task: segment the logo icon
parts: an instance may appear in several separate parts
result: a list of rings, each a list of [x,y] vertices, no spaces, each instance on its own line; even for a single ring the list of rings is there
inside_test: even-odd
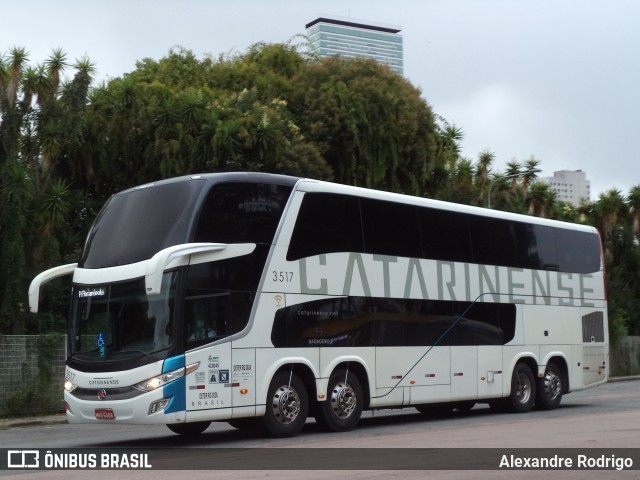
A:
[[[107,396],[107,391],[105,389],[101,389],[98,393],[98,398],[101,400],[105,400],[105,399]]]
[[[7,468],[39,468],[39,450],[8,450],[7,455]]]
[[[281,308],[285,305],[283,305],[284,299],[283,295],[279,294],[276,294],[274,297],[275,305],[276,303],[276,308]]]

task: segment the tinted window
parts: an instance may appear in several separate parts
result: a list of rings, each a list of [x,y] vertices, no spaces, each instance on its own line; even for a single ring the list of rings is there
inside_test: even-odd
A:
[[[272,243],[278,225],[285,205],[291,192],[291,187],[271,184],[241,183],[222,183],[213,186],[205,201],[199,216],[198,223],[194,238],[194,242],[235,243]]]
[[[346,252],[363,252],[364,248],[359,201],[357,197],[343,195],[320,193],[306,193],[303,200],[296,222],[286,260],[295,260],[325,253]]]
[[[406,299],[350,297],[319,300],[280,309],[276,314],[272,332],[272,341],[276,347],[333,346],[410,346],[448,345],[498,345],[507,343],[512,339],[515,331],[515,306],[511,304],[475,303]]]
[[[471,248],[471,241],[468,224],[468,215],[452,212],[427,208],[419,208],[420,228],[423,245],[423,253],[425,258],[439,260],[473,263]]]
[[[600,255],[601,249],[599,237],[595,234],[584,232],[580,232],[569,230],[555,229],[555,241],[559,270],[563,272],[585,273],[592,273],[600,270]]]
[[[519,223],[516,226],[516,233],[519,257],[521,261],[521,268],[548,270],[558,270],[554,233],[554,229],[548,226],[534,225]]]
[[[198,197],[204,184],[202,181],[183,181],[132,190],[114,195],[100,212],[90,231],[80,264],[81,268],[101,268],[134,263],[151,258],[157,252],[167,247],[184,243],[188,240],[189,229]]]
[[[292,237],[287,259],[292,260],[325,253],[344,252],[357,252],[509,267],[581,273],[591,273],[600,270],[600,241],[597,235],[590,233],[436,209],[350,196],[320,193],[307,193],[304,198]]]
[[[365,249],[366,253],[395,256],[419,258],[421,254],[420,236],[418,225],[417,208],[414,206],[369,199],[360,199],[361,207]]]
[[[516,246],[515,233],[511,222],[504,220],[472,215],[470,217],[470,232],[473,243],[473,253],[474,263],[488,265],[495,265],[511,267],[519,267],[519,264],[516,252]]]
[[[255,251],[250,255],[187,267],[185,291],[184,312],[184,338],[190,347],[209,342],[221,337],[239,332],[247,325],[255,295],[268,251],[267,245],[258,245]]]

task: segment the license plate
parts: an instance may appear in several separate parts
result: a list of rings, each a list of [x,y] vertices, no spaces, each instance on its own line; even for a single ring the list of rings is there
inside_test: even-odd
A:
[[[112,409],[95,409],[95,418],[101,420],[113,420],[115,419],[115,415]]]

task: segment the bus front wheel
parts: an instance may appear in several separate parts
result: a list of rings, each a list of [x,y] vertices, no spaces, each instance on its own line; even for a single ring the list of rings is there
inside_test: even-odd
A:
[[[362,386],[357,376],[353,373],[346,370],[341,369],[335,371],[331,376],[329,380],[326,400],[319,403],[319,410],[315,417],[318,424],[325,429],[338,432],[351,430],[356,426],[360,419],[363,408],[364,399]]]
[[[284,371],[275,375],[268,390],[266,410],[264,418],[264,425],[268,434],[274,437],[289,437],[298,434],[305,424],[308,412],[309,404],[308,395],[305,386],[298,376],[293,373]]]
[[[209,426],[211,422],[204,421],[202,422],[197,422],[174,424],[167,424],[167,427],[173,432],[180,435],[185,436],[193,436],[198,435],[205,431]]]

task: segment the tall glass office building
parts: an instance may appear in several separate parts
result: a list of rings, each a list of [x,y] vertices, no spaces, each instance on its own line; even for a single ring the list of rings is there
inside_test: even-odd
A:
[[[403,44],[400,27],[378,23],[356,21],[349,18],[342,19],[337,17],[320,17],[306,24],[306,33],[311,43],[311,52],[323,57],[336,55],[346,57],[361,57],[370,58],[388,65],[398,73],[403,74]]]

